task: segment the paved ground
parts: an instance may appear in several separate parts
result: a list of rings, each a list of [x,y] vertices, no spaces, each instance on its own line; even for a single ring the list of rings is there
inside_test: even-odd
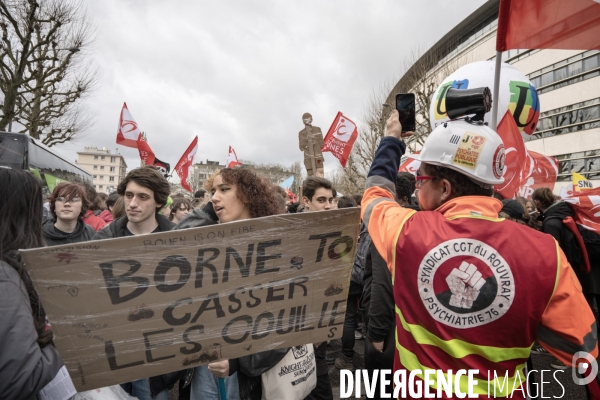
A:
[[[567,400],[586,400],[585,391],[583,387],[575,385],[571,377],[571,367],[563,372],[557,372],[549,366],[553,359],[550,355],[533,355],[534,370],[539,371],[546,370],[543,374],[544,382],[543,389],[543,393],[538,393],[537,398],[561,398]],[[329,369],[330,384],[332,385],[334,398],[336,400],[340,399],[340,391],[339,387],[340,383],[339,371],[332,364]],[[355,350],[359,355],[359,359],[356,366],[359,368],[364,368],[364,340],[357,340],[355,346]],[[341,340],[333,340],[328,347],[328,355],[336,357],[341,356]],[[175,387],[170,394],[169,400],[178,400],[178,392]],[[534,372],[536,382],[541,382],[541,376],[540,372]],[[561,382],[562,388],[553,377],[554,375]],[[363,387],[362,394],[362,399],[366,399]]]

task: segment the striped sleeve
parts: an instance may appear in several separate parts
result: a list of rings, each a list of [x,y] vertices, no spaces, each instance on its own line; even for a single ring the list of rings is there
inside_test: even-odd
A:
[[[405,149],[405,143],[393,137],[385,137],[381,141],[377,151],[366,182],[366,188],[361,205],[361,217],[367,226],[371,237],[375,246],[388,265],[388,269],[392,272],[396,242],[402,225],[415,211],[401,207],[395,200],[395,182],[400,163],[400,159]]]
[[[598,356],[597,331],[595,318],[583,294],[582,289],[577,277],[561,249],[556,242],[557,258],[559,263],[556,286],[552,297],[543,315],[537,334],[537,338],[541,345],[547,349],[550,353],[567,365],[572,365],[574,354],[581,351],[589,353],[595,358]]]

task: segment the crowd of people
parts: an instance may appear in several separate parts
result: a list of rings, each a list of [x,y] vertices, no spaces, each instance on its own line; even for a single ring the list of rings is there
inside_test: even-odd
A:
[[[59,183],[43,205],[41,183],[29,172],[0,167],[0,294],[3,319],[0,328],[0,391],[2,399],[33,399],[64,365],[52,342],[53,330],[17,250],[163,232],[287,213],[328,211],[335,208],[362,207],[357,249],[347,294],[341,356],[335,359],[327,355],[327,342],[314,344],[317,383],[306,399],[333,399],[328,365],[341,369],[355,369],[359,356],[355,351],[355,340],[365,339],[363,359],[368,372],[384,369],[452,369],[477,367],[502,372],[514,378],[533,353],[550,352],[556,359],[552,366],[561,369],[571,365],[573,352],[581,350],[597,356],[595,315],[600,299],[600,266],[594,266],[588,275],[573,266],[572,238],[561,222],[574,211],[547,188],[536,189],[531,199],[494,199],[493,181],[476,170],[456,168],[426,155],[437,145],[433,133],[421,153],[421,166],[416,176],[397,172],[405,147],[397,116],[393,112],[367,178],[366,192],[349,196],[338,196],[330,180],[312,175],[303,181],[300,202],[292,203],[285,192],[248,168],[220,169],[192,199],[180,194],[172,194],[168,181],[152,165],[131,170],[112,195],[98,194],[90,184]],[[140,399],[168,399],[169,389],[178,383],[180,399],[219,399],[223,383],[228,399],[264,399],[261,375],[273,368],[290,350],[283,348],[216,362],[195,368],[120,384],[125,392]],[[510,270],[509,278],[490,269],[482,274],[467,253],[456,251],[459,262],[454,269],[441,262],[432,269],[423,268],[423,262],[433,250],[456,245],[462,240],[488,250]],[[460,326],[460,316],[473,309],[480,311],[491,310],[488,318],[468,326]],[[448,285],[440,292],[436,274],[443,274]],[[447,320],[426,310],[446,309]],[[501,286],[506,302],[496,295]],[[503,335],[489,333],[502,329]],[[491,144],[498,138],[486,137]],[[485,265],[484,254],[478,258]]]

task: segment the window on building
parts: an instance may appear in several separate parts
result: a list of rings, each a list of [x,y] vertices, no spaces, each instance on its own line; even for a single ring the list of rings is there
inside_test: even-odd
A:
[[[116,157],[111,157],[110,161],[111,163],[115,163],[116,161]]]
[[[98,167],[99,166],[95,165],[94,164],[93,169],[97,170],[95,169],[98,169]]]
[[[115,180],[116,179],[112,176],[110,176],[109,179],[110,182],[114,182]]]
[[[110,172],[115,172],[115,167],[110,166],[112,167],[110,167]]]
[[[97,175],[93,175],[93,179],[96,179],[97,177]]]
[[[585,80],[595,77],[600,75],[600,52],[596,50],[593,50],[581,53],[567,59],[528,74],[529,78],[540,94],[544,93]]]
[[[104,161],[105,160],[105,156],[101,156],[101,160]]]
[[[94,160],[97,160],[98,158],[98,156],[94,156]]]
[[[99,177],[100,180],[103,180],[104,178],[103,174],[102,176],[101,174]]]
[[[100,169],[103,170],[104,170],[104,166],[100,166]]]
[[[594,99],[567,106],[541,113],[536,130],[532,136],[532,140],[554,136],[582,130],[587,130],[600,127],[600,98]]]
[[[99,185],[99,189],[103,189],[103,185]]]
[[[600,179],[600,150],[592,150],[588,151],[568,154],[559,155],[554,157],[559,160],[559,172],[557,177],[557,181],[568,181],[572,179],[572,172],[578,173],[589,179]]]

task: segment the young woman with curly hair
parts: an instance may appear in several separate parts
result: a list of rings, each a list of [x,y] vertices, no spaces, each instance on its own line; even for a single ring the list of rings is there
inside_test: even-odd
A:
[[[203,186],[211,192],[213,207],[219,219],[219,223],[223,223],[278,214],[279,208],[271,183],[251,170],[244,168],[223,169],[214,174]]]
[[[220,223],[224,223],[279,214],[280,210],[272,184],[249,169],[241,168],[234,169],[223,169],[217,172],[203,185],[212,195],[212,204]],[[196,400],[219,399],[218,378],[225,378],[226,398],[238,398],[242,400],[262,399],[261,374],[276,365],[287,353],[289,349],[278,349],[227,360],[221,360],[208,365],[195,368],[192,384],[191,399]]]

